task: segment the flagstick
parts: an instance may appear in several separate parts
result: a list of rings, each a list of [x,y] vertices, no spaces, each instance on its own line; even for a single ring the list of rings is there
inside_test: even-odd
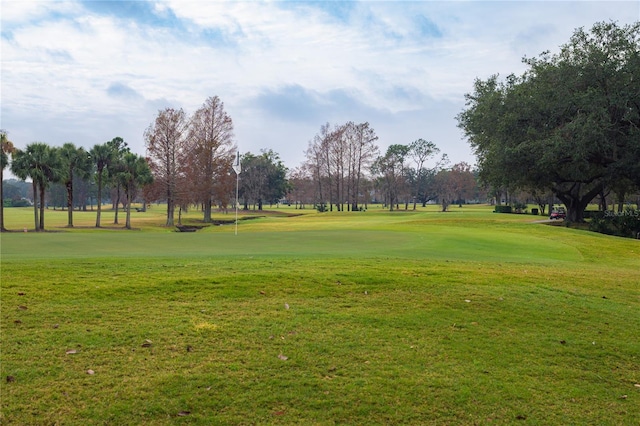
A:
[[[236,192],[235,215],[235,235],[237,235],[238,227],[238,212],[239,190],[239,175],[241,172],[240,155],[238,150],[235,164],[233,165],[233,169],[236,174]]]
[[[235,235],[237,235],[238,229],[238,201],[239,181],[239,173],[236,173],[237,181],[236,190],[236,194],[235,213]]]

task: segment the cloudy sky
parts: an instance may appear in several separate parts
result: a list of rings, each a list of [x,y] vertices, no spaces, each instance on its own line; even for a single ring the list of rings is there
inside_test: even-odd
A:
[[[56,146],[69,141],[88,148],[121,135],[136,153],[145,154],[143,133],[162,108],[182,108],[190,115],[209,97],[219,95],[234,122],[236,142],[241,152],[274,149],[291,169],[304,161],[304,151],[323,123],[369,122],[379,137],[379,146],[384,151],[389,144],[407,144],[419,138],[433,141],[454,162],[475,160],[456,123],[455,116],[464,108],[464,94],[470,92],[475,78],[523,72],[522,56],[538,56],[543,50],[557,51],[578,26],[589,29],[597,21],[616,21],[621,25],[640,20],[640,1],[362,1],[233,1],[1,1],[1,126],[19,148],[37,140]]]

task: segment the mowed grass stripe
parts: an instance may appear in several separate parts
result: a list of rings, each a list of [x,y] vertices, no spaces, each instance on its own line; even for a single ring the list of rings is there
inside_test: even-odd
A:
[[[471,233],[467,230],[451,227],[441,227],[417,232],[370,231],[344,230],[241,233],[236,236],[230,233],[130,233],[118,232],[98,234],[92,233],[5,234],[2,238],[2,256],[4,262],[45,257],[53,259],[93,257],[200,257],[223,256],[291,256],[298,257],[321,256],[345,256],[355,258],[382,256],[387,257],[462,260],[488,260],[545,262],[552,261],[580,261],[582,255],[574,248],[565,244],[551,244],[540,237],[480,230]]]

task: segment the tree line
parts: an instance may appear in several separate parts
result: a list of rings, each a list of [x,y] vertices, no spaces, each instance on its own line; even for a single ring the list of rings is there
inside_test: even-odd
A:
[[[121,192],[123,197],[122,203],[126,211],[125,227],[131,230],[131,203],[139,189],[152,181],[152,175],[145,158],[131,152],[123,138],[117,137],[103,144],[97,144],[88,151],[69,142],[59,147],[53,147],[41,142],[33,142],[22,149],[16,149],[8,137],[6,131],[1,131],[0,136],[2,140],[2,174],[9,163],[9,156],[13,157],[10,167],[13,174],[23,180],[30,179],[32,188],[34,217],[34,227],[36,231],[45,230],[45,208],[47,204],[46,194],[52,185],[58,184],[64,188],[68,218],[67,227],[73,227],[74,197],[79,192],[73,189],[75,184],[94,178],[97,183],[97,203],[96,227],[101,227],[102,190],[107,181],[117,192],[115,205],[116,209],[115,223],[118,223],[118,209]],[[4,195],[0,193],[3,202],[0,208],[0,223],[2,231],[6,231],[4,220]]]
[[[475,179],[470,166],[465,163],[460,163],[450,167],[446,153],[431,167],[427,167],[427,162],[441,152],[432,141],[419,139],[408,144],[393,144],[381,155],[376,132],[368,122],[356,123],[350,122],[331,126],[328,122],[321,126],[319,131],[308,144],[303,165],[291,174],[294,198],[303,199],[312,199],[320,210],[358,211],[371,202],[381,202],[391,210],[398,209],[402,203],[407,210],[412,203],[415,210],[417,203],[424,204],[439,199],[445,211],[452,200],[460,200],[472,195],[475,188]]]
[[[286,167],[277,153],[270,149],[239,154],[235,145],[233,121],[216,95],[209,98],[189,117],[183,109],[167,108],[161,110],[144,132],[146,156],[142,157],[131,152],[126,142],[118,137],[87,150],[69,142],[58,148],[39,142],[28,144],[24,150],[15,149],[3,130],[2,135],[2,171],[8,164],[11,155],[11,171],[22,180],[31,179],[35,230],[45,230],[44,214],[46,205],[59,206],[62,198],[66,198],[65,206],[68,212],[68,227],[73,227],[73,210],[79,203],[85,205],[95,197],[97,210],[95,227],[102,227],[103,191],[108,190],[115,211],[114,224],[118,223],[118,205],[122,205],[126,212],[125,228],[130,229],[131,205],[136,197],[143,199],[143,209],[153,201],[166,203],[166,226],[174,226],[176,213],[180,224],[182,213],[191,208],[201,208],[204,223],[212,222],[212,211],[216,208],[226,211],[235,201],[236,177],[231,167],[236,159],[243,170],[238,181],[238,200],[244,209],[262,209],[265,203],[293,202],[298,206],[312,205],[320,210],[354,211],[364,209],[369,202],[382,202],[391,210],[410,206],[440,200],[445,211],[450,202],[471,196],[476,189],[474,173],[468,164],[462,163],[449,167],[447,156],[443,155],[432,168],[426,166],[428,160],[441,152],[433,142],[419,139],[407,145],[392,144],[382,156],[377,143],[378,137],[370,124],[349,122],[338,125],[324,124],[308,144],[303,165],[291,170]]]

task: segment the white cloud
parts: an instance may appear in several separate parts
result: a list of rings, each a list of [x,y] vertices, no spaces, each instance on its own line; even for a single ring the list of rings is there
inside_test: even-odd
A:
[[[70,140],[87,147],[122,135],[139,154],[144,152],[142,134],[161,107],[182,107],[190,114],[210,96],[219,95],[235,122],[237,139],[243,152],[271,148],[280,153],[289,168],[301,162],[306,144],[324,122],[369,121],[378,132],[382,149],[391,143],[408,143],[420,137],[432,140],[455,161],[473,161],[468,147],[462,139],[453,119],[463,106],[463,94],[471,90],[474,78],[524,71],[520,58],[558,49],[579,25],[588,28],[596,21],[612,19],[624,24],[640,18],[640,2],[451,2],[447,1],[385,2],[217,2],[168,0],[149,3],[100,3],[101,10],[88,2],[2,1],[2,124],[19,147],[38,139],[56,145]]]

